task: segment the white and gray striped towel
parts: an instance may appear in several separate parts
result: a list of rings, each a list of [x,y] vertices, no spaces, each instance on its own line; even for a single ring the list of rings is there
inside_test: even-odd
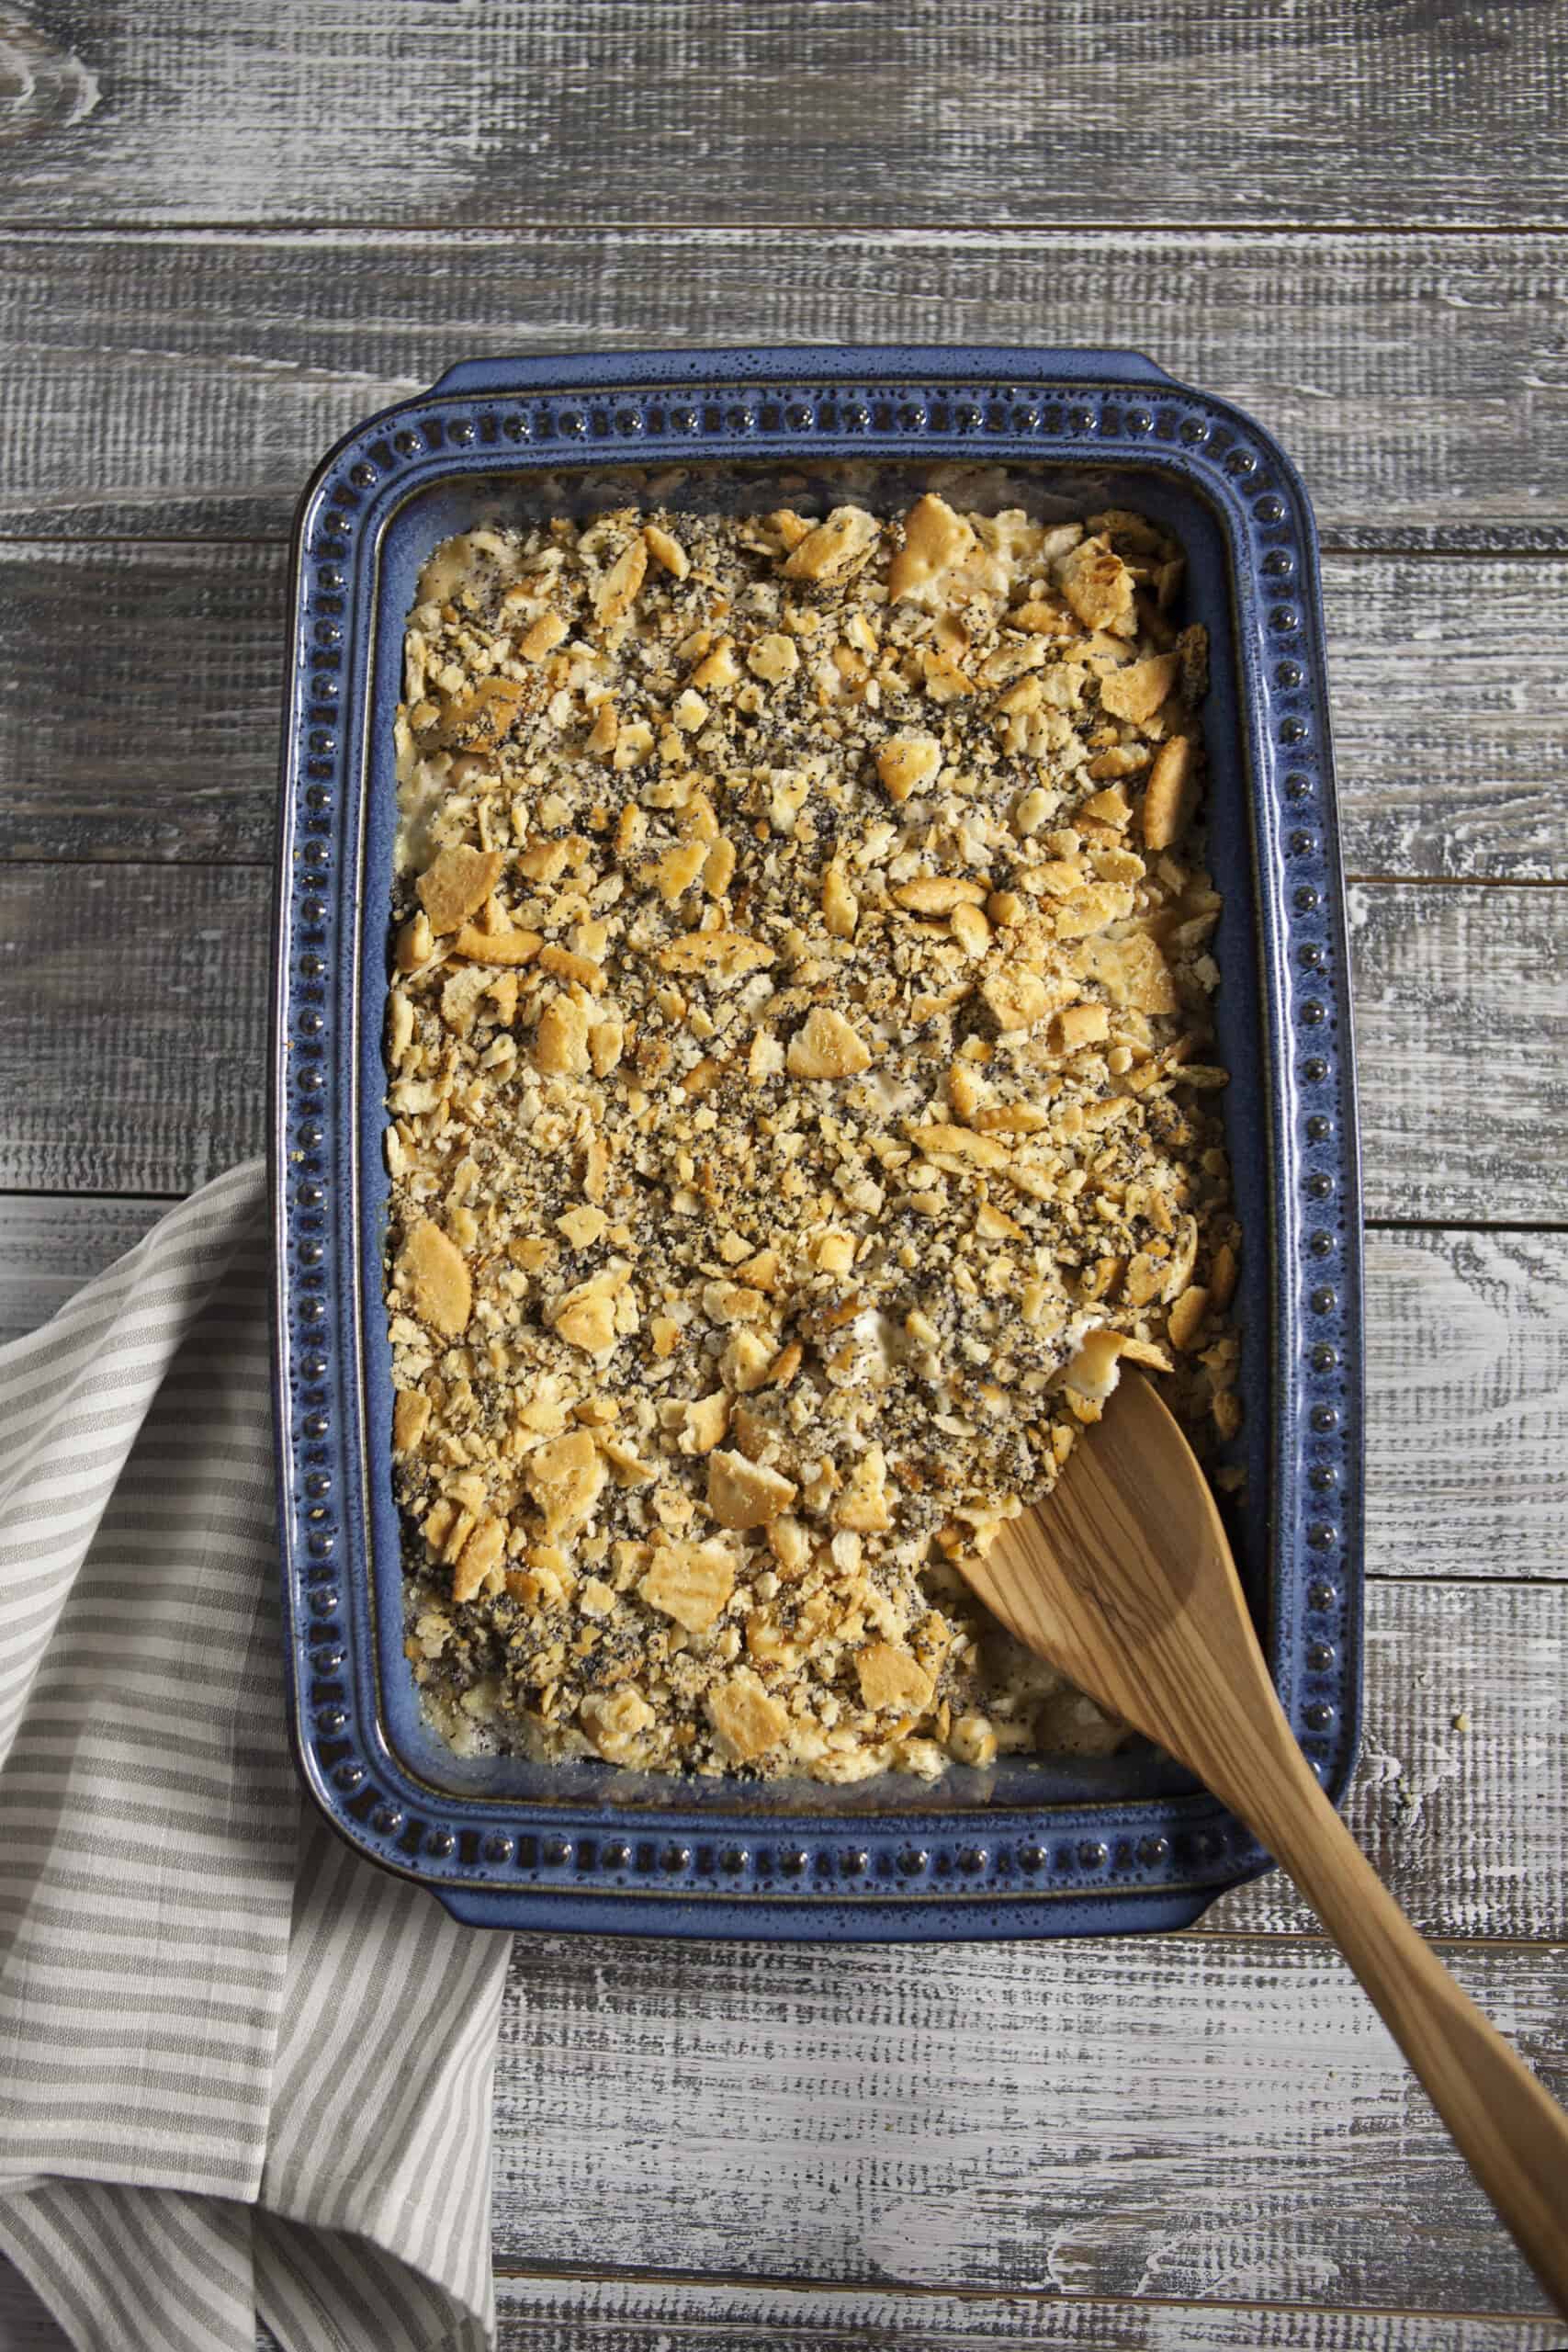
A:
[[[263,1172],[253,1163],[186,1202],[39,1332],[0,1351],[0,2240],[77,2346],[101,2352],[254,2352],[259,2315],[292,2352],[478,2352],[493,2335],[489,2244],[490,2097],[508,1939],[457,1925],[431,1897],[360,1862],[327,1831],[300,1790],[286,1738],[277,1607],[266,1301],[268,1243]]]

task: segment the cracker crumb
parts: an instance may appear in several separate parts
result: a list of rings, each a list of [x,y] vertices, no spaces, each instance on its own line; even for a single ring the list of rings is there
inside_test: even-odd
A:
[[[1211,1020],[1218,899],[1203,864],[1203,634],[1179,623],[1180,549],[1121,510],[1051,523],[945,467],[903,513],[875,514],[856,496],[733,515],[649,503],[534,526],[479,530],[436,552],[410,616],[399,731],[403,811],[389,922],[386,1300],[394,1382],[392,1473],[404,1528],[408,1655],[433,1719],[484,1744],[645,1770],[854,1780],[1054,1747],[1104,1753],[1125,1735],[987,1619],[953,1565],[1008,1512],[1045,1494],[1129,1362],[1156,1372],[1196,1444],[1213,1454],[1242,1421],[1232,1307],[1241,1274]]]

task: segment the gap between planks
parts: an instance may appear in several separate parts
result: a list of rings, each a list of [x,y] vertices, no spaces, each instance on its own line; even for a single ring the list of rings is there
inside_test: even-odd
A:
[[[657,2267],[675,2245],[691,2271],[732,2269],[738,2245],[756,2270],[850,2284],[1045,2288],[1134,2300],[1146,2283],[1190,2300],[1245,2282],[1261,2303],[1331,2300],[1345,2306],[1529,2311],[1531,2284],[1365,1997],[1327,1948],[1289,1936],[1235,1946],[1191,1936],[1151,1940],[826,1948],[520,1937],[514,1946],[496,2073],[497,2249],[502,2264],[594,2263],[611,2240],[624,2261]],[[1550,2082],[1562,2080],[1561,1953],[1454,1949],[1462,1979]]]
[[[700,2277],[671,2284],[595,2278],[590,2271],[579,2281],[499,2275],[499,2352],[716,2352],[728,2345],[738,2352],[862,2352],[869,2344],[903,2352],[982,2352],[982,2346],[1098,2347],[1098,2352],[1560,2352],[1552,2324],[1537,2317],[1364,2311],[1327,2301],[1243,2304],[1105,2298],[1061,2290],[994,2294],[961,2288],[923,2291],[880,2281],[842,2290],[776,2286],[766,2280],[712,2286]]]
[[[981,2347],[1031,2344],[1116,2352],[1558,2352],[1557,2324],[1537,2312],[1358,2309],[1331,2302],[1240,2301],[1229,2296],[1205,2297],[1201,2304],[1154,2294],[1134,2298],[1024,2289],[1000,2293],[965,2286],[824,2285],[809,2279],[760,2278],[725,2270],[689,2274],[589,2265],[497,2269],[499,2352],[546,2344],[549,2352],[586,2352],[596,2343],[610,2352],[786,2351],[861,2352],[869,2345],[931,2352],[981,2352]],[[66,2352],[66,2339],[15,2269],[0,2256],[0,2340],[16,2352]],[[279,2352],[276,2339],[262,2324],[256,2352]]]
[[[1406,875],[1347,868],[1344,877],[1347,885],[1363,884],[1382,888],[1403,888],[1414,882],[1436,889],[1483,890],[1496,888],[1549,890],[1568,888],[1568,876],[1493,875]]]
[[[1232,237],[1244,233],[1259,243],[1302,244],[1330,237],[1398,245],[1404,239],[1488,240],[1517,236],[1549,241],[1568,236],[1561,220],[1451,223],[1416,219],[1380,225],[1326,219],[1303,223],[1239,224],[1235,221],[1115,219],[1097,217],[1085,224],[1024,217],[1010,220],[993,233],[1001,236],[1074,238],[1089,233],[1110,236]],[[0,222],[0,243],[77,240],[117,242],[280,241],[287,238],[322,243],[359,242],[366,234],[412,238],[452,236],[451,222],[337,215],[314,221],[304,216],[248,220],[242,216],[172,222],[126,214],[99,224],[19,218]],[[761,237],[769,234],[890,240],[903,236],[969,240],[990,233],[973,223],[955,228],[950,220],[903,219],[882,229],[860,220],[814,220],[807,217],[729,220],[711,215],[685,218],[660,213],[656,232],[680,236]],[[558,217],[520,215],[514,219],[468,219],[456,233],[477,238],[561,234],[563,224]],[[648,216],[616,218],[596,214],[590,220],[564,224],[591,234],[646,236],[655,232]]]
[[[495,2264],[492,2274],[498,2282],[536,2283],[542,2287],[616,2285],[683,2290],[696,2285],[744,2293],[762,2288],[778,2292],[850,2299],[867,2290],[852,2283],[825,2282],[805,2275],[770,2274],[765,2279],[741,2272],[709,2270],[695,2275],[658,2266],[565,2264],[543,2267],[503,2261]],[[982,2306],[1001,2301],[1038,2302],[1049,2306],[1124,2308],[1131,2312],[1192,2309],[1190,2299],[1149,2293],[1136,2296],[1092,2295],[1024,2286],[999,2290],[961,2284],[940,2286],[901,2282],[887,2290],[914,2301],[946,2300]],[[1256,2300],[1214,2295],[1201,2299],[1204,2312],[1295,2314],[1308,2308],[1381,2320],[1470,2321],[1485,2324],[1540,2321],[1539,2311],[1474,2311],[1446,2308],[1440,2314],[1418,2307],[1305,2305],[1284,2300]]]
[[[1489,1576],[1484,1581],[1487,1591],[1501,1593],[1540,1589],[1543,1586],[1561,1590],[1562,1578],[1547,1576],[1511,1575]],[[1433,1579],[1394,1570],[1369,1569],[1368,1576],[1381,1586],[1429,1589]]]
[[[748,2294],[763,2285],[792,2296],[858,2296],[863,2290],[802,2275],[794,2278],[776,2271],[764,2281],[748,2277],[742,2269],[705,2269],[700,2277],[688,2269],[667,2269],[658,2263],[561,2263],[546,2267],[536,2263],[507,2263],[492,2267],[497,2279],[545,2286],[717,2286]],[[986,2286],[929,2286],[914,2281],[895,2290],[913,2302],[949,2298],[952,2302],[1101,2302],[1109,2310],[1193,2310],[1186,2296],[1066,2296],[1045,2286],[1010,2286],[999,2296]],[[1482,2319],[1491,2324],[1503,2319],[1538,2319],[1540,2312],[1434,2312],[1382,2301],[1367,2319]],[[1205,2312],[1301,2312],[1300,2302],[1257,2302],[1240,2296],[1202,2296]],[[1352,2311],[1352,2305],[1320,2305],[1325,2309]]]

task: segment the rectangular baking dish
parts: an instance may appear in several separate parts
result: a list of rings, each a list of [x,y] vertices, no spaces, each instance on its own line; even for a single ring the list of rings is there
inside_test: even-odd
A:
[[[1218,1894],[1269,1866],[1247,1832],[1189,1778],[1146,1747],[1110,1758],[1013,1758],[929,1785],[893,1775],[851,1787],[675,1781],[454,1753],[423,1723],[404,1655],[399,1532],[389,1470],[390,1374],[379,1269],[385,1205],[383,1031],[401,640],[421,564],[441,539],[473,525],[627,502],[626,467],[658,472],[667,503],[780,503],[826,468],[842,494],[900,512],[931,465],[967,461],[1022,476],[1063,514],[1114,503],[1150,513],[1185,543],[1186,614],[1211,632],[1209,859],[1223,896],[1217,1028],[1232,1081],[1222,1100],[1245,1243],[1239,1295],[1246,1484],[1228,1515],[1236,1555],[1286,1712],[1327,1789],[1341,1793],[1355,1758],[1360,1673],[1361,1332],[1359,1170],[1346,941],[1314,525],[1303,486],[1278,446],[1249,417],[1129,353],[1038,349],[846,348],[687,352],[471,363],[354,430],[321,462],[295,526],[276,930],[272,1113],[279,1519],[293,1733],[306,1784],[338,1832],[369,1860],[428,1887],[457,1916],[486,1925],[785,1938],[951,1938],[1169,1929],[1191,1923]]]

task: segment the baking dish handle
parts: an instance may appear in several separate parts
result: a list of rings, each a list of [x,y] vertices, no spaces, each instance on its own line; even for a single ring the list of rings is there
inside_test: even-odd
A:
[[[539,377],[540,361],[518,356],[466,360],[453,365],[430,387],[427,398],[508,393],[532,388],[545,379]]]
[[[988,346],[927,348],[891,346],[850,347],[824,345],[775,350],[679,350],[621,353],[582,359],[581,380],[585,384],[634,382],[651,371],[667,381],[701,381],[716,374],[757,374],[760,367],[786,379],[859,373],[874,380],[880,375],[952,377],[1026,376],[1061,382],[1089,380],[1180,390],[1177,379],[1141,352],[1122,348]],[[438,379],[425,397],[467,397],[559,390],[564,362],[559,356],[502,356],[457,362]]]
[[[1085,380],[1108,381],[1170,390],[1183,389],[1169,372],[1141,352],[1125,348],[1064,347],[981,355],[989,362],[994,358],[1013,358],[1029,362],[1028,372],[1061,381]]]

